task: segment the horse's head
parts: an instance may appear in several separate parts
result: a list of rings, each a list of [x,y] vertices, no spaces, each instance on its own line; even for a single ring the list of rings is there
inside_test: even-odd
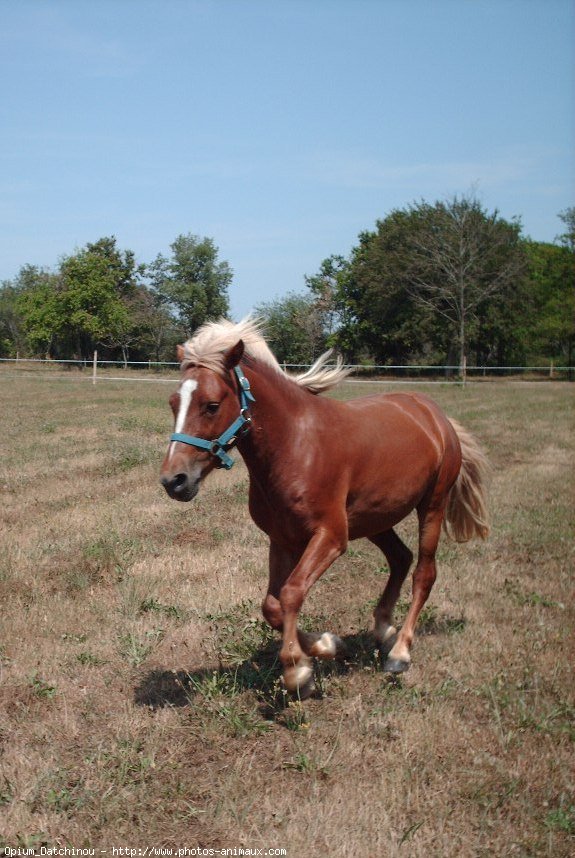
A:
[[[169,398],[174,417],[174,432],[161,468],[161,482],[171,498],[181,501],[191,501],[198,492],[201,481],[216,467],[231,467],[232,460],[228,457],[226,451],[235,444],[236,439],[249,422],[245,412],[249,400],[254,400],[249,391],[249,385],[239,369],[238,365],[244,350],[244,343],[240,340],[223,354],[221,372],[198,365],[184,366],[180,388]],[[181,363],[184,357],[183,347],[178,346],[178,357]]]

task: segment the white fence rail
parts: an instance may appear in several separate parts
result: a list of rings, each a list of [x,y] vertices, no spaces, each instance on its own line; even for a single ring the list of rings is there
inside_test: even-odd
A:
[[[122,361],[100,360],[95,352],[91,359],[68,359],[58,360],[34,358],[0,358],[0,376],[5,378],[31,374],[49,374],[52,378],[92,380],[93,385],[100,381],[143,382],[173,382],[179,367],[178,362],[152,361]],[[575,379],[575,368],[550,364],[537,366],[466,366],[465,379],[460,376],[460,367],[455,365],[384,365],[346,364],[351,373],[349,380],[394,383],[450,383],[454,384],[492,379],[503,379],[507,378],[537,380]],[[286,371],[296,373],[308,370],[311,364],[281,364]],[[112,375],[114,368],[121,368],[127,375]]]

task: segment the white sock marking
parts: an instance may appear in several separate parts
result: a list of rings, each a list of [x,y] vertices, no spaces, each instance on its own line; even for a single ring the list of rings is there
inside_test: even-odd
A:
[[[335,658],[337,651],[338,637],[329,632],[324,632],[318,640],[316,641],[311,650],[311,654],[317,657],[324,658]]]
[[[192,396],[198,385],[197,381],[193,379],[186,379],[181,385],[179,393],[180,395],[180,404],[175,426],[174,433],[181,433],[184,428],[189,407],[192,400]],[[168,454],[168,459],[172,457],[176,442],[171,442]]]
[[[286,684],[286,687],[291,691],[295,691],[309,682],[313,674],[313,671],[310,665],[306,664],[300,664],[295,667],[289,678],[291,681],[291,687]]]

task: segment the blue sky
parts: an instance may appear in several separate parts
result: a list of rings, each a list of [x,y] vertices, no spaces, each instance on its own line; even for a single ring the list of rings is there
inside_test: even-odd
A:
[[[563,227],[556,214],[574,203],[575,5],[571,0],[147,0],[0,0],[0,279],[11,279],[26,262],[53,269],[61,256],[105,235],[116,235],[120,247],[134,250],[139,262],[149,262],[183,232],[212,237],[235,272],[230,294],[232,314],[237,318],[262,301],[305,289],[304,275],[315,273],[325,256],[349,253],[359,234],[394,209],[425,198],[429,202],[474,190],[485,206],[522,219],[526,236],[551,242]]]

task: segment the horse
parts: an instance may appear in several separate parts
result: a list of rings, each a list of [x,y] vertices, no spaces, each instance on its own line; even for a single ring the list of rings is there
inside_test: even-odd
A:
[[[347,547],[349,541],[366,537],[384,553],[389,569],[388,579],[374,612],[374,632],[385,672],[400,674],[411,666],[411,649],[416,623],[436,578],[436,552],[442,528],[457,542],[487,536],[489,529],[486,505],[487,458],[476,439],[456,421],[448,418],[431,398],[419,393],[392,392],[359,397],[347,402],[320,395],[339,384],[348,374],[340,359],[329,366],[330,353],[323,354],[306,373],[291,376],[281,368],[262,334],[261,323],[250,317],[238,323],[221,320],[203,325],[190,340],[176,348],[181,370],[180,388],[169,398],[175,425],[161,469],[161,483],[171,498],[186,503],[196,496],[203,480],[217,467],[230,468],[234,462],[228,452],[236,446],[249,472],[249,509],[252,520],[269,538],[269,584],[261,608],[266,621],[281,634],[280,659],[285,689],[302,699],[314,692],[313,658],[334,659],[344,652],[343,640],[331,632],[305,632],[297,628],[298,614],[311,587]],[[418,520],[418,554],[412,580],[412,600],[400,631],[393,624],[394,608],[414,556],[393,528],[415,509]]]

